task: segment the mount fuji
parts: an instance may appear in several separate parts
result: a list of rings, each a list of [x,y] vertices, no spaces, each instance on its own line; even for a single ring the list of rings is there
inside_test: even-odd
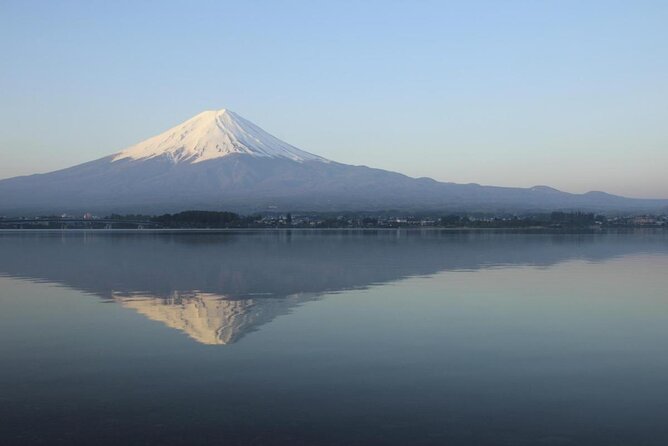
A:
[[[579,210],[604,211],[652,211],[668,209],[668,200],[631,199],[599,192],[572,194],[544,186],[529,188],[512,188],[438,182],[429,178],[415,178],[384,170],[338,163],[299,149],[278,139],[230,110],[205,111],[162,133],[107,157],[53,172],[0,180],[0,215],[56,212],[170,212],[188,209],[231,210],[241,212],[276,211],[343,211],[380,210],[497,211]]]

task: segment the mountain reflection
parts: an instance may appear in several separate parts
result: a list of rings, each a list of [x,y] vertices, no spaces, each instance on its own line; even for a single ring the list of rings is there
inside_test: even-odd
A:
[[[148,295],[139,295],[129,296],[113,295],[114,300],[120,303],[123,307],[132,309],[152,320],[161,322],[170,327],[181,331],[200,343],[210,345],[234,343],[245,334],[270,321],[279,315],[288,313],[292,307],[314,298],[308,295],[298,294],[279,299],[256,298],[236,299],[214,294],[193,292],[185,293],[175,292],[173,297],[161,298]]]
[[[114,301],[151,319],[183,332],[198,342],[206,344],[230,344],[297,306],[328,293],[386,283],[408,277],[429,275],[448,270],[472,270],[497,266],[531,265],[545,267],[572,259],[599,261],[622,255],[668,251],[668,237],[660,232],[639,237],[632,234],[563,235],[492,233],[462,233],[433,231],[397,232],[391,231],[341,232],[275,231],[277,232],[175,233],[72,232],[50,233],[0,232],[0,275],[60,284]]]

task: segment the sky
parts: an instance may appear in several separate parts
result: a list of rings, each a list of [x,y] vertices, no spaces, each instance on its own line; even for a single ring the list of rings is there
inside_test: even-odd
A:
[[[635,197],[668,198],[668,2],[664,1],[349,1],[62,1],[0,0],[0,178],[51,171],[106,156],[165,130],[204,110],[229,108],[294,146],[340,162],[366,165],[444,181],[527,187],[546,184],[572,193],[599,190]]]

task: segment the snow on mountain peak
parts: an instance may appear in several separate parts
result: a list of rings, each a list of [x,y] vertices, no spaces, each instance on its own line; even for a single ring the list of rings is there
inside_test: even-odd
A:
[[[168,157],[175,163],[185,162],[196,163],[223,157],[233,154],[245,154],[257,157],[286,158],[297,162],[312,161],[328,162],[324,158],[303,151],[280,140],[249,121],[226,108],[215,111],[205,111],[182,123],[158,135],[123,150],[114,157],[112,162],[124,159],[140,160],[164,156]]]

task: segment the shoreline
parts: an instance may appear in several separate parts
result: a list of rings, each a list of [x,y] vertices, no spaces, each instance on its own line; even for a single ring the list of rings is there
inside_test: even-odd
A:
[[[644,231],[661,232],[667,231],[668,227],[630,227],[608,228],[553,228],[539,227],[517,228],[500,227],[496,228],[454,227],[408,227],[386,228],[159,228],[139,229],[135,228],[113,229],[71,228],[67,229],[53,228],[38,229],[34,228],[16,229],[12,228],[0,229],[0,233],[128,233],[204,233],[208,234],[217,233],[250,232],[248,233],[271,232],[375,232],[381,231],[386,232],[506,232],[523,233],[588,234],[596,234]]]

